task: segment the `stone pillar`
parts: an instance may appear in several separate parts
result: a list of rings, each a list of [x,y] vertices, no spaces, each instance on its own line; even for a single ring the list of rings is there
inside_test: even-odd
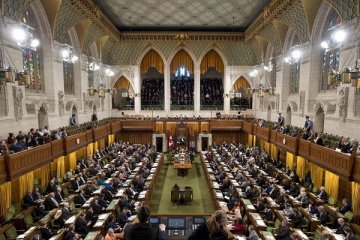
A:
[[[195,63],[194,66],[194,113],[197,117],[199,115],[200,111],[200,98],[201,100],[200,93],[200,79],[201,75],[200,68],[200,63]]]
[[[169,114],[170,110],[171,92],[170,90],[171,86],[170,82],[171,83],[170,63],[168,62],[167,61],[164,65],[164,102],[164,109],[167,114]]]
[[[198,133],[197,144],[197,151],[200,152],[201,152],[202,137],[208,137],[208,146],[206,147],[212,146],[212,134],[206,134],[200,133],[199,135]]]
[[[140,114],[141,110],[141,83],[140,70],[140,66],[136,66],[133,70],[134,74],[134,104],[135,112],[136,114]]]

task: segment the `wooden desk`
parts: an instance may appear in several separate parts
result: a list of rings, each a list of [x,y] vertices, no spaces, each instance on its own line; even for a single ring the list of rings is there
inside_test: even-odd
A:
[[[311,192],[307,192],[307,195],[310,200],[315,203],[319,206],[324,205],[325,203],[324,201],[320,199],[317,195]]]
[[[36,234],[38,227],[34,227],[34,226],[30,228],[23,234],[19,235],[16,239],[20,240],[23,239],[30,239]]]
[[[187,176],[189,169],[193,168],[192,167],[192,166],[191,162],[186,162],[186,161],[183,163],[174,163],[174,169],[177,169],[178,173],[178,176],[183,176],[181,177]]]
[[[255,228],[257,232],[264,231],[266,231],[267,227],[266,223],[264,221],[261,217],[260,214],[256,213],[249,213],[249,218],[251,223]]]
[[[298,209],[307,220],[308,218],[309,224],[309,229],[307,229],[311,232],[315,232],[318,226],[321,224],[319,219],[318,218],[313,216],[310,214],[309,213],[307,209],[302,208],[298,208]]]
[[[105,223],[107,219],[110,215],[110,213],[106,213],[102,214],[98,216],[98,220],[96,222],[93,227],[96,230],[101,230],[99,231],[103,230],[104,226],[105,228]]]
[[[257,211],[256,210],[254,206],[250,200],[248,199],[244,199],[242,197],[240,201],[242,205],[245,209],[247,213],[253,212]]]
[[[320,231],[320,232],[325,231],[329,233],[335,240],[345,240],[345,237],[343,235],[337,234],[331,229],[330,228],[325,226],[319,225],[319,227],[318,227]]]
[[[58,231],[61,231],[57,233],[59,234],[55,235],[48,240],[62,240],[64,238],[65,234],[67,231],[68,230],[63,229]]]
[[[290,219],[286,216],[285,215],[282,211],[278,210],[274,210],[276,218],[277,218],[282,222],[284,220],[286,221],[288,226],[291,227],[293,227],[293,224],[292,224]]]
[[[110,212],[114,214],[115,214],[118,202],[119,202],[119,199],[113,199],[109,204],[106,209],[106,212]]]
[[[101,233],[101,231],[91,231],[93,232],[89,232],[86,236],[84,240],[97,240]]]
[[[276,239],[272,233],[267,231],[260,231],[260,237],[264,240],[274,240]]]
[[[269,204],[271,209],[274,210],[279,210],[280,208],[280,206],[270,197],[266,197],[265,199],[268,204]]]
[[[331,206],[327,204],[323,206],[328,213],[333,217],[338,218],[344,218],[344,219],[346,218],[343,214],[338,211],[336,207]]]
[[[49,213],[39,220],[40,224],[43,224],[47,223],[46,224],[50,222],[50,221],[53,217],[58,209],[58,208],[51,210]]]
[[[291,228],[292,232],[297,233],[297,235],[298,235],[300,239],[305,240],[309,240],[309,239],[304,232],[299,229],[292,228],[292,230]]]

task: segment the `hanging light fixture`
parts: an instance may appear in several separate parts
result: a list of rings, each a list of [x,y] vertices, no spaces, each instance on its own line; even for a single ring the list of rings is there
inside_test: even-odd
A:
[[[75,63],[78,59],[78,58],[74,53],[74,49],[70,46],[66,44],[63,44],[62,48],[61,49],[61,53],[63,60],[64,61],[70,63]]]
[[[30,48],[36,50],[36,49],[40,44],[40,40],[36,38],[33,37],[32,31],[36,30],[35,29],[23,23],[21,23],[21,24],[14,27],[12,31],[12,36],[15,41],[17,44],[18,45],[25,48]]]
[[[327,51],[329,51],[329,50],[341,47],[341,46],[346,39],[347,35],[347,32],[343,29],[340,28],[336,30],[331,34],[330,39],[327,39],[321,42],[320,46]],[[331,30],[330,28],[329,30]]]
[[[292,47],[288,56],[284,58],[285,62],[286,62],[291,65],[299,62],[300,59],[302,55],[302,51],[301,47],[297,45],[297,46]]]

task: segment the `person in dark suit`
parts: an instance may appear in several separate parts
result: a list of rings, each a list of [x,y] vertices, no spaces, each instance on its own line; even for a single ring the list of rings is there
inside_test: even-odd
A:
[[[321,133],[319,133],[317,137],[316,137],[314,141],[315,143],[315,144],[319,145],[324,146],[323,139],[323,134]]]
[[[320,221],[321,224],[324,225],[328,222],[329,219],[328,214],[324,207],[320,206],[318,209],[319,212],[318,217]]]
[[[343,230],[344,230],[345,240],[356,240],[356,238],[354,234],[354,233],[350,227],[345,226]]]
[[[291,221],[293,224],[295,228],[301,228],[302,224],[302,222],[303,216],[298,212],[299,211],[295,209],[294,212],[294,214],[290,216]]]
[[[280,192],[280,194],[275,200],[275,201],[279,206],[280,204],[280,209],[283,209],[285,205],[286,199],[286,192],[283,188]]]
[[[36,187],[32,195],[34,200],[35,201],[43,197],[43,196],[38,187]]]
[[[30,190],[27,195],[24,197],[23,204],[23,205],[26,209],[27,207],[35,205],[35,201],[33,197],[33,194]]]
[[[57,185],[55,181],[55,178],[52,178],[49,183],[46,190],[47,193],[55,192],[57,189]]]
[[[85,214],[83,213],[81,213],[75,222],[75,226],[76,232],[81,234],[86,235],[89,231],[90,230],[89,225],[92,223],[87,222],[85,218]]]
[[[46,198],[44,202],[44,205],[47,211],[51,211],[53,209],[58,207],[59,205],[60,204],[56,201],[55,196],[55,195],[52,191]]]
[[[105,210],[105,208],[99,204],[99,203],[98,199],[94,199],[92,205],[92,207],[94,211],[94,213],[98,215],[102,213],[103,210]]]
[[[289,240],[290,238],[291,233],[290,229],[287,225],[285,221],[282,221],[281,226],[276,236],[275,237],[276,240]]]
[[[59,186],[54,193],[55,194],[55,198],[58,203],[60,203],[64,201],[64,197],[65,197],[63,193],[61,188]]]
[[[65,220],[69,219],[73,214],[71,213],[69,203],[67,202],[65,203],[64,204],[64,205],[62,209],[62,215]]]
[[[346,227],[350,227],[345,221],[343,218],[339,218],[337,221],[339,225],[339,227],[337,228],[335,233],[338,234],[343,234],[343,235],[345,234],[344,229]]]
[[[342,206],[338,209],[340,213],[345,214],[347,212],[352,210],[352,206],[350,201],[344,198],[342,201],[343,205],[344,206]]]
[[[64,221],[62,210],[58,210],[55,214],[54,219],[54,226],[58,226],[59,229],[62,229],[65,225],[65,219]]]
[[[95,224],[97,217],[94,213],[93,209],[91,206],[85,213],[85,220],[90,223],[89,227],[91,227]]]
[[[325,190],[325,188],[326,187],[322,186],[319,188],[319,192],[317,194],[318,197],[322,200],[326,202],[328,199],[328,195]]]
[[[76,205],[82,206],[87,201],[85,197],[84,196],[84,191],[82,190],[81,189],[80,193],[75,196],[74,201]]]
[[[280,193],[279,189],[277,188],[276,184],[273,184],[270,191],[269,192],[270,197],[274,199],[278,198],[277,197]]]
[[[48,224],[46,223],[45,223],[39,228],[39,230],[41,234],[42,239],[49,239],[55,234],[48,228]]]
[[[128,221],[128,219],[131,215],[131,211],[127,208],[129,207],[124,207],[122,211],[120,213],[118,219],[118,221],[121,227],[125,227],[124,226]]]
[[[156,228],[154,230],[148,222],[150,215],[150,209],[146,206],[141,206],[139,210],[138,209],[137,217],[139,221],[139,223],[133,224],[131,223],[126,225],[125,229],[124,230],[124,239],[127,240],[148,239],[154,240],[156,239],[161,240],[165,240],[166,236],[165,225],[161,224],[160,223],[159,228]]]
[[[65,233],[64,240],[73,240],[75,235],[75,225],[73,224],[69,226],[67,232]]]
[[[77,178],[73,181],[73,184],[72,182],[73,188],[74,190],[78,190],[82,184],[79,177],[75,177]]]

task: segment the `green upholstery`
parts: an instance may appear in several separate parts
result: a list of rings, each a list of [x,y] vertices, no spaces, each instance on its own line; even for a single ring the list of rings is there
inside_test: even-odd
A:
[[[336,200],[334,198],[330,197],[329,196],[328,203],[331,205],[335,205],[336,204]]]
[[[26,214],[28,215],[24,216],[24,221],[26,225],[26,228],[30,228],[34,223],[33,216],[32,218],[31,214]]]
[[[16,239],[18,235],[14,226],[11,226],[5,233],[7,238],[14,239]]]
[[[61,185],[63,182],[63,178],[62,177],[58,177],[57,179],[58,183],[58,185]]]
[[[6,238],[4,234],[0,234],[0,240],[6,240]]]
[[[15,207],[13,206],[11,206],[6,213],[5,217],[5,221],[9,221],[10,220],[14,217],[15,213]]]
[[[315,185],[312,190],[313,193],[317,193],[318,191],[318,189]]]
[[[316,230],[314,235],[314,239],[320,239],[322,235],[321,231],[320,230]]]
[[[352,221],[353,217],[353,213],[350,211],[346,212],[344,215],[348,220],[350,223]]]

